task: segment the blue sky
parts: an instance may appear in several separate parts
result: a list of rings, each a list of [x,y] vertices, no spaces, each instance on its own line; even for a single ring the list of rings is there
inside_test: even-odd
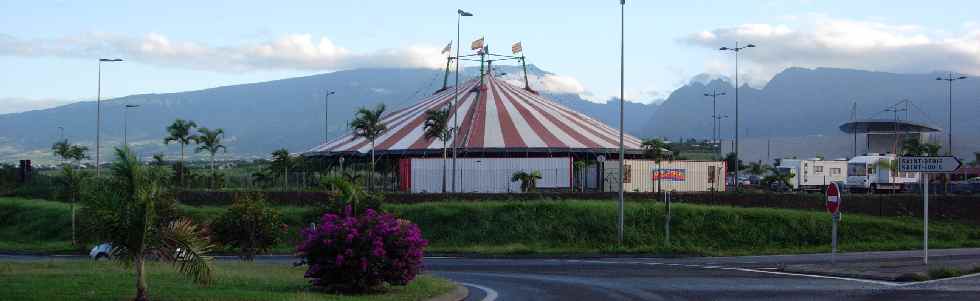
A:
[[[462,35],[464,44],[482,35],[497,52],[506,52],[513,41],[522,41],[530,62],[557,74],[553,90],[578,93],[597,102],[618,94],[619,1],[81,1],[1,1],[0,6],[0,113],[40,108],[95,97],[97,57],[123,57],[129,61],[104,66],[103,94],[110,97],[141,93],[172,92],[284,78],[361,67],[426,67],[442,65],[437,51],[455,36],[455,10],[460,7],[476,15],[464,19]],[[714,49],[744,39],[760,46],[745,54],[743,75],[754,85],[763,85],[774,74],[788,66],[816,67],[823,66],[924,73],[939,69],[980,74],[980,1],[954,1],[938,5],[919,1],[627,1],[627,99],[648,102],[662,97],[699,73],[731,75],[731,57]]]

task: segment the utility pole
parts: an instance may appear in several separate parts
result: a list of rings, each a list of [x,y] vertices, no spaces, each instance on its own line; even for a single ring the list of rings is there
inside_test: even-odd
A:
[[[953,149],[952,140],[952,83],[957,80],[962,80],[967,78],[966,76],[962,76],[954,77],[953,73],[949,72],[945,77],[937,77],[936,81],[937,80],[944,81],[948,81],[948,127],[946,130],[948,134],[947,147],[946,151],[947,155],[952,155],[952,147]]]
[[[619,146],[619,176],[618,229],[618,242],[621,246],[624,241],[624,180],[624,163],[625,159],[624,142],[624,104],[625,100],[624,89],[624,81],[625,69],[624,65],[625,49],[625,24],[624,20],[625,14],[625,0],[621,0],[621,28],[620,87]]]
[[[717,112],[717,96],[723,96],[727,94],[724,92],[718,92],[712,89],[712,93],[704,93],[704,96],[708,97],[712,97],[713,102],[712,124],[712,142],[720,148],[720,119]]]

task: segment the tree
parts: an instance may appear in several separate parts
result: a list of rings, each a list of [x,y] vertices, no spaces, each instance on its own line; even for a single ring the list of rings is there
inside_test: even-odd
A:
[[[197,124],[193,121],[189,121],[181,119],[176,119],[173,123],[166,128],[168,135],[164,140],[164,144],[170,144],[172,141],[178,143],[180,147],[180,151],[179,162],[180,166],[178,169],[178,178],[182,182],[179,184],[183,184],[184,160],[185,146],[196,140],[196,136],[192,134],[192,129],[197,127]]]
[[[922,143],[920,139],[914,138],[909,138],[904,141],[902,149],[902,155],[907,156],[937,156],[941,147],[940,145],[933,143]]]
[[[446,171],[447,149],[447,141],[452,138],[453,132],[452,128],[449,126],[450,108],[448,107],[441,110],[431,109],[427,112],[427,116],[424,125],[424,136],[428,139],[439,139],[443,145],[442,149],[443,161],[442,186],[442,192],[446,193]]]
[[[235,203],[211,223],[210,229],[219,244],[238,249],[240,259],[251,262],[257,254],[268,252],[271,247],[280,242],[286,231],[287,227],[282,221],[282,216],[277,209],[267,206],[265,202],[257,196],[249,195],[236,196]]]
[[[77,243],[76,234],[76,212],[75,203],[79,194],[81,183],[86,175],[66,164],[63,168],[62,175],[58,182],[62,188],[62,193],[70,203],[71,210],[72,230],[72,241],[73,245]],[[84,146],[70,144],[67,139],[55,143],[52,148],[55,154],[65,160],[71,160],[75,165],[82,160],[88,158],[87,153],[88,148]]]
[[[65,139],[55,143],[52,147],[53,152],[59,157],[63,160],[68,160],[72,161],[77,164],[80,161],[88,158],[87,153],[88,147],[80,145],[74,145],[69,143],[67,139]]]
[[[371,145],[371,173],[369,176],[369,188],[373,188],[373,182],[375,167],[375,153],[376,139],[387,131],[387,125],[382,122],[382,116],[385,110],[385,104],[379,104],[373,110],[363,107],[358,109],[354,119],[349,126],[354,130],[354,136],[364,138],[370,141]]]
[[[301,158],[290,155],[287,149],[283,148],[271,153],[272,157],[269,167],[270,171],[275,175],[282,174],[284,178],[284,190],[288,188],[288,175],[290,170],[295,168],[303,162]]]
[[[785,173],[780,172],[777,168],[766,165],[758,164],[763,166],[762,167],[770,172],[770,174],[766,176],[761,180],[762,184],[768,187],[772,187],[772,183],[779,183],[787,187],[792,187],[790,180],[796,175],[791,172],[793,171],[788,171]]]
[[[760,176],[771,170],[775,172],[772,167],[766,164],[764,164],[760,162],[750,162],[750,163],[747,167],[747,171],[748,173],[753,175]]]
[[[542,178],[541,172],[536,170],[531,172],[521,171],[516,172],[512,174],[511,182],[516,182],[520,181],[521,185],[521,192],[528,192],[536,190],[536,181]]]
[[[670,145],[658,138],[654,139],[647,139],[642,142],[641,147],[644,152],[644,156],[655,161],[658,170],[661,169],[660,163],[664,160],[669,160],[673,153],[670,149]],[[659,177],[657,179],[657,192],[661,191],[661,181]]]
[[[148,300],[148,290],[144,264],[149,255],[164,261],[172,262],[178,271],[200,284],[209,284],[213,279],[213,259],[205,254],[212,248],[198,227],[188,219],[174,217],[175,203],[171,194],[164,190],[163,182],[166,178],[162,167],[145,167],[126,146],[116,149],[116,161],[111,165],[111,177],[93,185],[92,189],[83,194],[85,203],[86,217],[90,218],[88,231],[101,241],[107,241],[112,247],[112,256],[128,267],[134,267],[136,278],[136,300]]]
[[[153,160],[152,164],[155,166],[164,166],[166,162],[165,159],[165,155],[162,153],[157,153],[152,156]]]
[[[222,137],[224,133],[223,129],[220,128],[213,130],[206,127],[202,127],[198,129],[199,135],[193,138],[198,145],[195,152],[207,151],[210,156],[209,160],[212,178],[212,185],[216,174],[214,160],[216,153],[223,150],[226,151],[226,146],[222,144]]]

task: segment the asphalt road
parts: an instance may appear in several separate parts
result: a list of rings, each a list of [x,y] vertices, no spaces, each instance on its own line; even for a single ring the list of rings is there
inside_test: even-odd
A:
[[[980,300],[980,275],[916,283],[903,283],[780,273],[776,269],[783,264],[815,263],[829,260],[829,254],[794,255],[698,258],[583,258],[488,259],[431,257],[426,259],[426,272],[445,277],[466,285],[471,293],[467,300],[749,300]],[[838,255],[839,264],[872,260],[916,260],[917,252],[875,252]],[[980,250],[973,249],[931,251],[934,257],[975,258],[980,262]],[[0,255],[0,260],[29,261],[58,259],[71,260],[85,257],[52,257]],[[264,256],[256,260],[276,264],[289,264],[295,260],[284,256]]]

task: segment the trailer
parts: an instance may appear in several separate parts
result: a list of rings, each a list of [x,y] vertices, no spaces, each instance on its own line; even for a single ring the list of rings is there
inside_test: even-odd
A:
[[[862,156],[858,156],[853,158],[848,161],[846,188],[852,192],[895,192],[908,190],[913,186],[918,183],[919,173],[901,172],[897,172],[897,156],[894,154],[869,153]]]
[[[789,180],[790,188],[794,190],[815,191],[823,191],[831,182],[845,182],[847,178],[847,173],[848,161],[844,160],[825,160],[818,158],[811,159],[777,159],[775,167],[778,172],[782,174],[786,174],[790,173],[793,175]]]
[[[661,191],[694,192],[725,191],[725,182],[726,167],[724,161],[693,161],[681,160],[656,162],[652,160],[633,160],[627,159],[624,163],[624,192],[652,192]],[[604,161],[602,179],[604,191],[619,191],[619,162],[615,160]]]

